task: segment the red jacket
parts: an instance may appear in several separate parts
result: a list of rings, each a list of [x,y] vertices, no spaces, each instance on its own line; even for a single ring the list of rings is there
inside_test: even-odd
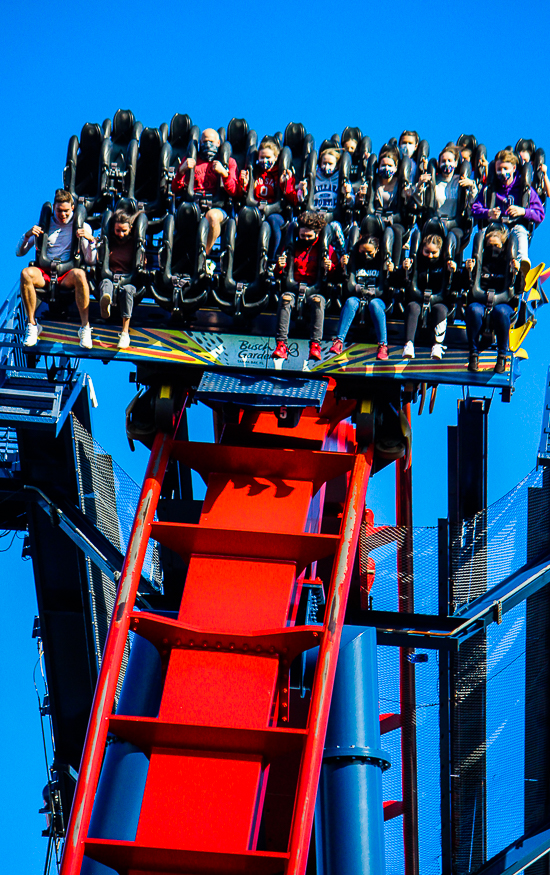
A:
[[[317,281],[318,271],[318,262],[320,255],[320,238],[318,237],[312,242],[297,240],[294,258],[294,278],[296,281],[303,282],[308,285],[312,285]],[[332,273],[338,267],[338,259],[333,247],[329,246],[328,254],[331,261],[331,266],[328,273]],[[277,270],[278,274],[283,271]]]
[[[257,200],[266,202],[270,204],[274,202],[277,198],[279,178],[278,166],[274,166],[273,168],[260,174],[254,181],[254,195]],[[298,204],[297,193],[295,187],[295,180],[292,175],[283,187],[282,192],[286,199],[294,206]],[[239,176],[238,185],[238,195],[245,196],[247,192]]]
[[[202,157],[198,157],[195,167],[195,175],[194,188],[195,194],[215,193],[217,191],[218,181],[221,177],[215,172],[212,166],[213,162],[208,161]],[[234,195],[237,189],[237,165],[234,159],[230,157],[228,166],[229,176],[223,182],[225,190],[229,195]],[[173,193],[177,194],[181,192],[187,187],[189,179],[189,170],[182,174],[177,174],[173,180],[171,188]]]

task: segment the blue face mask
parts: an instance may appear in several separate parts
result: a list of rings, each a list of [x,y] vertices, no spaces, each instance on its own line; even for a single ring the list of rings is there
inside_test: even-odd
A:
[[[379,175],[383,178],[387,179],[391,179],[395,172],[390,165],[384,165],[379,168]]]
[[[454,167],[452,163],[448,162],[441,162],[440,166],[440,170],[443,175],[448,175],[454,172]]]
[[[274,159],[265,157],[258,159],[258,164],[260,168],[264,171],[269,171],[273,167],[275,163]]]
[[[217,153],[218,149],[214,142],[206,141],[200,144],[200,152],[202,156],[206,158],[209,162],[213,161]]]
[[[498,170],[496,174],[499,180],[505,184],[509,184],[513,177],[513,173],[502,170]]]

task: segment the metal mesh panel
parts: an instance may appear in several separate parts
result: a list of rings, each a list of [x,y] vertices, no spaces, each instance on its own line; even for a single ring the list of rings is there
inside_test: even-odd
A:
[[[139,487],[98,443],[71,413],[79,493],[81,510],[123,555],[126,550],[139,497]],[[97,659],[99,667],[116,596],[116,585],[87,557],[87,563],[91,608]],[[144,563],[142,573],[158,591],[162,586],[158,544],[150,540]],[[125,673],[129,649],[127,644],[119,681],[119,689]]]

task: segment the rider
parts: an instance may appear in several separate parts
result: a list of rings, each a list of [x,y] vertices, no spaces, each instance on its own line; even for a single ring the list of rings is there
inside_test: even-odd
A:
[[[48,259],[58,261],[62,263],[70,260],[73,242],[74,203],[71,193],[58,188],[55,193],[46,251]],[[39,298],[47,294],[46,287],[52,278],[45,270],[36,266],[30,266],[22,269],[20,284],[21,295],[28,319],[23,345],[30,348],[37,343],[42,327],[36,320],[35,315]],[[89,322],[89,287],[85,271],[79,268],[74,268],[57,277],[57,282],[62,288],[74,289],[76,303],[81,319],[81,327],[78,332],[81,348],[92,349],[91,328]],[[82,253],[87,264],[96,263],[96,243],[89,225],[85,223],[75,232],[81,243]],[[19,240],[15,254],[20,257],[25,256],[37,243],[44,231],[39,225],[33,225]]]
[[[119,208],[114,214],[112,224],[113,232],[109,239],[109,269],[112,274],[129,275],[133,272],[135,247],[133,231],[134,222],[138,214],[131,215]],[[122,321],[122,329],[117,345],[118,349],[127,349],[130,345],[129,327],[133,309],[134,297],[136,293],[136,286],[129,282],[120,284],[118,291],[117,301]],[[110,317],[111,308],[114,292],[114,285],[111,279],[103,278],[99,286],[100,300],[100,310],[102,318],[106,319]]]

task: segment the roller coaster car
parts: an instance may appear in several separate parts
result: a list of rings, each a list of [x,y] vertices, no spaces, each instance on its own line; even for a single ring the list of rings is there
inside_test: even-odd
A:
[[[148,278],[145,253],[148,224],[147,216],[143,213],[138,214],[132,225],[133,255],[131,271],[125,274],[113,273],[110,267],[110,244],[114,236],[114,213],[108,208],[103,214],[95,275],[97,288],[103,279],[110,279],[114,285],[113,303],[116,307],[118,293],[123,286],[131,284],[136,288],[136,294],[134,298],[134,304],[138,304],[146,294],[148,289]]]
[[[110,119],[106,119],[101,127],[98,123],[85,123],[81,130],[80,139],[75,135],[70,138],[67,151],[66,164],[63,173],[63,182],[65,190],[69,191],[73,197],[75,204],[80,203],[84,205],[88,216],[94,215],[100,192],[100,167],[102,146],[106,138],[110,137],[111,125]]]
[[[367,316],[369,300],[374,297],[384,299],[386,314],[392,312],[394,301],[393,289],[390,284],[390,273],[384,269],[385,261],[390,260],[397,265],[400,255],[399,247],[395,242],[395,236],[391,227],[382,228],[380,224],[368,216],[363,222],[360,230],[357,225],[352,227],[349,236],[349,261],[347,267],[347,281],[344,288],[345,298],[352,297],[359,297],[360,304],[353,321],[363,329],[367,326],[371,328],[371,323]],[[371,269],[366,268],[360,262],[358,251],[359,238],[364,236],[377,237],[380,248],[380,257],[376,261]]]
[[[292,169],[297,183],[305,179],[308,185],[308,193],[302,204],[302,208],[308,210],[312,208],[313,204],[316,166],[316,155],[313,136],[305,131],[304,124],[292,122],[287,125],[284,133],[282,167]]]
[[[420,210],[419,223],[423,228],[427,222],[431,222],[434,229],[429,233],[437,233],[444,237],[448,231],[458,227],[462,232],[460,243],[460,252],[464,249],[469,241],[473,227],[473,220],[471,214],[471,201],[468,188],[460,185],[457,190],[457,210],[454,218],[446,218],[445,221],[439,220],[439,230],[435,230],[437,223],[433,222],[439,218],[436,197],[436,180],[438,169],[438,163],[436,159],[430,159],[427,170],[430,175],[431,179],[426,187],[422,205]],[[459,163],[454,175],[451,180],[463,177],[471,178],[472,170],[470,162],[463,159]]]
[[[151,291],[158,304],[165,309],[184,317],[193,313],[206,301],[208,294],[208,279],[206,273],[206,246],[209,226],[207,220],[202,218],[198,205],[182,202],[175,217],[170,214],[165,217],[159,254],[159,269],[155,275]]]
[[[518,300],[521,293],[518,287],[521,281],[521,274],[516,272],[513,262],[517,257],[517,238],[513,235],[509,235],[506,248],[506,257],[504,273],[490,273],[488,262],[484,262],[483,258],[486,238],[493,230],[505,228],[503,224],[493,222],[487,227],[478,231],[473,238],[472,257],[475,263],[474,269],[471,275],[471,286],[467,302],[478,302],[484,304],[486,308],[483,331],[486,347],[493,343],[493,335],[490,326],[490,314],[493,307],[498,304],[507,303],[516,310],[511,322],[512,325],[524,322],[526,306],[522,299],[518,310]]]
[[[448,269],[447,262],[456,259],[456,237],[451,233],[447,233],[443,224],[436,218],[427,222],[421,232],[416,228],[412,231],[409,257],[412,261],[412,266],[408,274],[408,280],[406,286],[406,300],[418,302],[422,306],[420,321],[422,328],[426,328],[428,315],[433,305],[440,303],[446,304],[448,311],[448,322],[454,321],[457,302],[457,294],[453,286],[453,281],[455,274]],[[437,234],[443,238],[443,246],[439,262],[439,266],[430,271],[430,285],[423,289],[419,287],[418,257],[427,236],[432,234]]]
[[[211,293],[216,306],[223,312],[239,320],[248,320],[254,318],[269,305],[271,287],[267,273],[268,259],[267,255],[271,231],[268,223],[263,220],[259,211],[250,207],[244,207],[239,213],[237,220],[231,219],[227,222],[222,239],[221,275],[218,288],[214,287]]]
[[[256,149],[257,141],[257,135],[256,131],[250,129],[247,121],[243,118],[232,118],[229,123],[227,129],[226,142],[229,142],[231,146],[231,155],[235,160],[237,164],[237,174],[247,166],[249,152]]]
[[[45,271],[51,278],[41,293],[40,298],[47,300],[51,316],[55,318],[65,313],[74,299],[74,289],[64,289],[58,282],[58,278],[72,269],[84,268],[84,261],[81,252],[81,244],[76,232],[83,227],[87,217],[85,208],[83,204],[79,204],[75,207],[72,228],[72,240],[70,258],[63,262],[48,257],[47,252],[49,234],[53,212],[53,208],[51,202],[45,202],[42,207],[38,224],[43,229],[43,233],[36,239],[36,258],[30,264],[38,267]]]
[[[122,197],[134,198],[135,177],[138,151],[138,144],[143,127],[141,122],[136,122],[133,113],[129,110],[118,109],[113,118],[112,128],[110,138],[106,138],[102,145],[100,163],[100,194],[102,198],[102,206],[113,204],[113,200]]]
[[[154,128],[146,127],[142,132],[139,143],[139,149],[136,170],[134,194],[140,208],[144,210],[150,218],[163,218],[168,211],[171,201],[171,196],[169,188],[170,145],[164,141],[165,131]]]
[[[171,180],[176,173],[178,166],[186,159],[190,143],[194,142],[197,148],[200,136],[200,132],[198,126],[192,124],[192,121],[189,115],[185,114],[175,113],[171,120],[169,130],[167,125],[160,125],[166,129],[166,140],[170,146],[169,175]]]
[[[295,296],[294,318],[299,323],[303,323],[306,318],[304,310],[307,299],[314,295],[321,295],[325,300],[325,314],[329,309],[331,304],[339,297],[341,290],[341,284],[332,282],[330,278],[325,273],[323,265],[323,258],[328,255],[332,233],[329,224],[324,227],[319,236],[320,250],[319,254],[317,279],[313,285],[307,285],[294,278],[294,262],[298,232],[298,224],[294,222],[287,227],[285,246],[285,251],[287,259],[286,274],[282,283],[282,293],[289,292]]]

